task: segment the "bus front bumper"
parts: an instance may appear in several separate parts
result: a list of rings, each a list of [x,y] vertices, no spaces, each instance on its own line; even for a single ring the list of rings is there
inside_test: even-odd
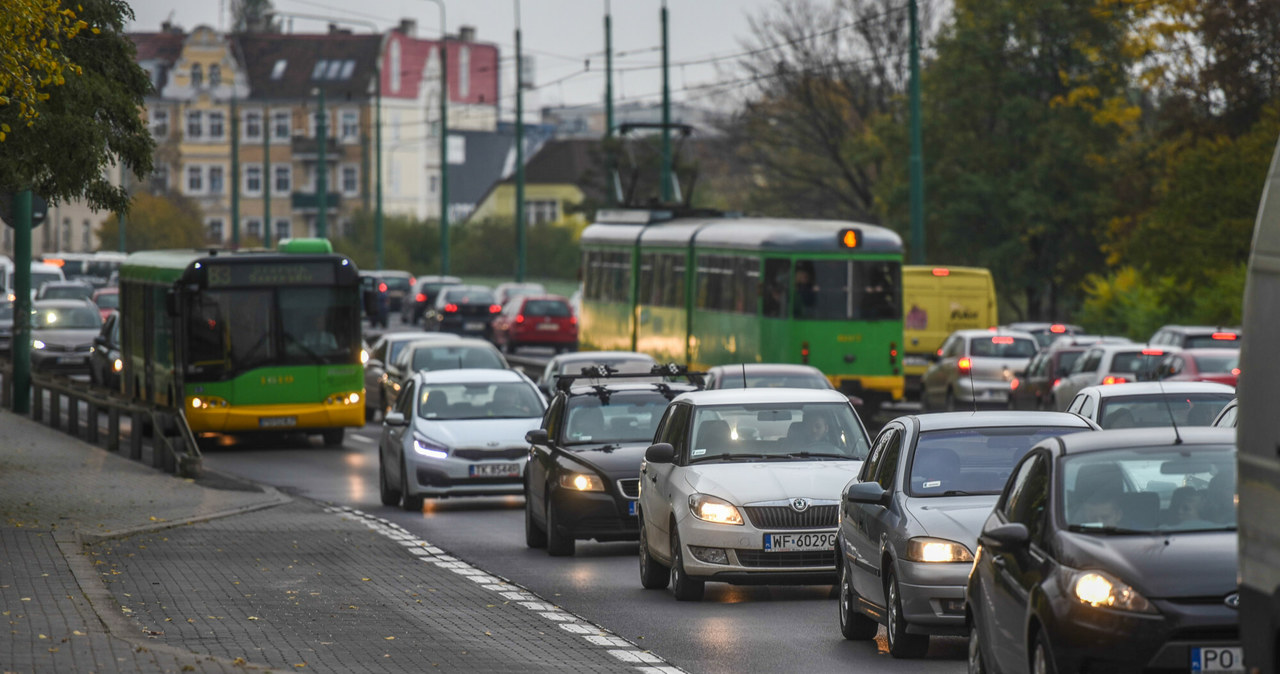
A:
[[[186,408],[188,424],[193,432],[214,432],[237,433],[287,431],[312,431],[348,427],[362,427],[365,423],[365,407],[362,400],[359,404],[330,404],[322,403],[232,406],[194,409],[189,398]]]
[[[905,381],[903,376],[848,376],[832,375],[828,377],[834,386],[843,393],[860,397],[868,407],[877,408],[884,403],[900,400],[904,398]]]

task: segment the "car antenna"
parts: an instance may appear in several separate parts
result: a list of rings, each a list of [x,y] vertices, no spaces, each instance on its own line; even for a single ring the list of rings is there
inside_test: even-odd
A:
[[[745,365],[746,367],[745,361],[741,366],[742,371],[743,387],[744,389],[748,388],[746,372]]]
[[[1170,418],[1171,424],[1175,437],[1174,445],[1179,445],[1183,443],[1176,422],[1171,406],[1163,385],[1163,379],[1160,375],[1158,369],[1155,374],[1157,383],[1161,392],[1161,398],[1164,402],[1164,405]]]

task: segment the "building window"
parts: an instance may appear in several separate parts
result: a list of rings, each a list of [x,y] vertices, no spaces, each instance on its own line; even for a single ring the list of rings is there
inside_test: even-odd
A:
[[[169,119],[168,110],[162,109],[156,109],[151,112],[150,121],[152,135],[159,139],[163,139],[167,137],[169,133]]]
[[[210,166],[208,169],[208,190],[210,194],[222,194],[224,190],[224,172],[222,166]]]
[[[220,111],[210,111],[208,114],[208,136],[212,139],[222,139],[224,136],[224,113]]]
[[[91,240],[92,230],[92,223],[87,219],[83,220],[82,241],[82,251],[88,251],[92,250]]]
[[[356,166],[346,165],[341,166],[341,180],[342,192],[346,195],[351,196],[358,195],[359,191],[358,170]]]
[[[186,117],[186,134],[188,139],[198,139],[203,136],[202,113],[199,111],[188,111]]]
[[[224,221],[220,218],[212,218],[206,221],[206,236],[208,241],[212,243],[222,243],[224,239]]]
[[[221,83],[221,75],[220,66],[216,64],[211,64],[208,71],[209,77],[209,82],[211,87],[218,87]]]
[[[200,194],[204,192],[203,175],[202,167],[198,166],[188,166],[187,171],[186,193],[191,194]]]
[[[280,140],[288,140],[291,135],[291,119],[290,112],[286,111],[277,111],[272,114],[273,138]]]
[[[257,218],[250,218],[245,221],[247,236],[260,240],[262,239],[262,230],[261,220]]]
[[[287,165],[277,165],[273,166],[274,176],[273,190],[278,193],[286,193],[292,190],[292,166]]]
[[[201,64],[197,63],[191,65],[190,72],[191,86],[194,88],[199,88],[203,86],[203,72]]]
[[[244,187],[246,194],[255,195],[262,193],[262,169],[260,166],[250,165],[245,167],[245,176]]]
[[[291,237],[291,222],[287,219],[278,219],[275,223],[274,231],[273,233],[277,241]]]
[[[262,136],[262,123],[263,117],[261,112],[257,111],[246,111],[244,115],[244,140],[260,140]]]
[[[168,165],[161,163],[154,164],[154,169],[150,179],[151,188],[153,192],[164,192],[168,190]]]
[[[459,83],[458,88],[459,97],[465,100],[470,96],[471,55],[469,47],[464,45],[459,48],[459,55],[458,78]]]
[[[341,112],[340,125],[340,137],[345,141],[353,142],[357,140],[359,135],[358,112],[354,110],[344,110]]]
[[[270,76],[272,80],[280,80],[283,76],[287,67],[287,59],[278,59],[273,66],[272,71]]]
[[[527,201],[526,206],[527,216],[529,224],[537,224],[559,221],[559,202],[554,200],[539,200],[537,201]]]

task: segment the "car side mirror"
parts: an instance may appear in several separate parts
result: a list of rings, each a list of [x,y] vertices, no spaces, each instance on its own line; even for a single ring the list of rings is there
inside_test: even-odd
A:
[[[548,432],[544,429],[533,429],[526,433],[525,438],[528,443],[535,445],[544,445],[548,443]]]
[[[876,482],[858,482],[849,486],[845,495],[849,502],[876,505],[887,505],[889,498],[889,492]]]
[[[1013,549],[1026,545],[1030,539],[1029,529],[1023,523],[1007,523],[1000,525],[994,526],[981,532],[980,540],[986,545],[998,548]]]
[[[406,418],[402,412],[392,412],[387,414],[384,420],[384,424],[388,426],[406,426],[408,423]]]
[[[673,462],[675,457],[675,449],[670,443],[657,443],[648,447],[645,453],[645,461],[657,464],[668,464]]]

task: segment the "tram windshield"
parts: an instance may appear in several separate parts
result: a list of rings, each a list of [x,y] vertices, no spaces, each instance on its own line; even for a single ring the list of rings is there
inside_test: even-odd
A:
[[[800,259],[794,263],[794,318],[815,320],[839,320],[882,321],[901,320],[901,265],[897,261]]]

